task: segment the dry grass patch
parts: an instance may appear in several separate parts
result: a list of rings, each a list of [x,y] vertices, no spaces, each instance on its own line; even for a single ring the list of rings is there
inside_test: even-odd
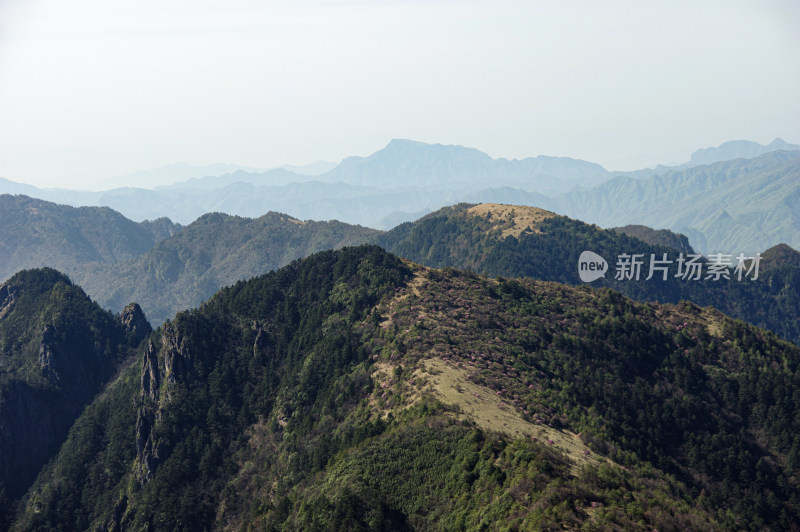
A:
[[[607,460],[591,451],[580,439],[578,435],[570,431],[561,431],[548,426],[527,421],[514,407],[506,402],[491,389],[474,383],[468,379],[466,370],[456,368],[437,358],[432,358],[422,361],[423,368],[417,369],[414,374],[415,380],[426,383],[426,388],[445,404],[458,407],[461,416],[474,422],[483,429],[504,433],[510,436],[535,438],[543,443],[549,444],[565,454],[574,462],[572,473],[576,475],[586,464],[596,464]]]
[[[723,324],[726,316],[716,309],[705,307],[702,311],[701,316],[705,322],[706,328],[709,334],[714,337],[721,338],[724,336],[723,329]]]
[[[537,227],[538,223],[552,217],[558,216],[554,213],[535,207],[497,204],[493,203],[484,203],[472,207],[467,210],[468,214],[486,218],[492,222],[492,227],[502,227],[501,237],[513,236],[518,237],[525,231],[540,232]]]

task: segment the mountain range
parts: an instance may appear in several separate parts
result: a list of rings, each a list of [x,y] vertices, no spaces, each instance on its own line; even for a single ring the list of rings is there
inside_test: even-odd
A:
[[[734,141],[695,152],[689,162],[676,167],[660,167],[632,172],[608,172],[599,165],[577,159],[541,156],[521,159],[495,159],[475,149],[396,139],[369,157],[348,157],[337,165],[323,162],[305,167],[286,166],[266,171],[237,170],[218,176],[222,164],[197,169],[183,165],[156,171],[184,170],[194,172],[190,179],[149,189],[128,187],[96,192],[55,189],[41,189],[0,179],[0,192],[25,195],[76,206],[108,206],[136,221],[166,217],[186,225],[204,214],[218,212],[256,218],[269,211],[282,212],[299,219],[336,220],[385,230],[451,204],[492,202],[536,206],[607,227],[640,224],[687,234],[694,248],[704,253],[720,251],[732,252],[762,250],[784,241],[797,248],[800,225],[790,207],[797,198],[796,175],[798,146],[777,139],[766,146],[747,141]]]
[[[373,240],[379,231],[334,221],[328,222],[301,221],[282,214],[271,212],[255,219],[245,218],[216,213],[204,215],[171,238],[163,240],[142,255],[112,264],[96,263],[77,268],[73,277],[103,306],[118,311],[131,301],[139,302],[152,322],[159,324],[175,315],[178,311],[198,306],[222,287],[274,270],[296,259],[327,249],[336,249]]]
[[[407,262],[372,245],[319,253],[271,273],[224,289],[194,311],[180,313],[140,341],[138,350],[120,360],[110,355],[117,370],[75,421],[58,450],[19,500],[4,493],[2,522],[12,530],[72,529],[113,530],[143,529],[394,530],[461,529],[792,530],[800,520],[798,405],[790,398],[800,396],[800,349],[769,333],[688,302],[675,305],[635,302],[614,291],[531,280],[493,279],[449,268],[433,269]],[[28,297],[68,289],[65,279],[45,270],[34,270],[10,281],[17,302],[0,322],[0,335],[23,334],[34,316],[48,315],[49,297]],[[0,338],[33,380],[49,372],[37,351]],[[111,319],[98,310],[72,313],[74,325],[102,333],[99,322]],[[69,367],[81,363],[83,352],[64,353],[55,380]],[[64,313],[83,297],[64,298]],[[28,336],[36,344],[47,327]]]
[[[577,266],[583,251],[592,251],[609,260],[609,273],[591,285],[607,287],[638,300],[677,303],[685,299],[702,306],[712,306],[729,315],[776,332],[784,338],[800,344],[800,252],[783,244],[765,251],[760,261],[760,272],[757,280],[730,278],[708,278],[707,261],[703,260],[706,268],[698,281],[676,277],[679,253],[691,254],[691,248],[670,247],[663,244],[664,232],[639,230],[640,236],[650,242],[613,230],[607,230],[538,208],[490,204],[462,204],[432,213],[413,223],[406,223],[380,235],[375,242],[400,256],[430,267],[454,267],[487,275],[517,278],[525,277],[574,285],[582,284]],[[637,279],[618,279],[614,270],[619,256],[640,254],[645,264]],[[666,279],[657,273],[652,279],[647,279],[651,257],[661,259],[665,256],[672,262]],[[685,245],[687,239],[672,235],[677,242]]]
[[[63,529],[111,530],[227,528],[381,530],[487,527],[694,530],[790,530],[798,520],[800,445],[796,426],[800,364],[800,335],[800,254],[797,249],[800,151],[778,139],[766,147],[739,141],[696,153],[688,164],[620,175],[584,161],[543,157],[509,161],[461,147],[396,141],[370,157],[353,157],[302,176],[288,168],[200,177],[154,190],[118,189],[96,195],[155,214],[168,208],[187,217],[211,209],[258,213],[254,218],[211,212],[183,226],[164,217],[136,222],[107,207],[71,207],[21,195],[0,195],[0,363],[0,530]],[[758,279],[680,279],[624,279],[609,272],[586,286],[579,277],[579,257],[587,250],[612,264],[626,253],[643,257],[692,256],[697,251],[762,252]],[[384,231],[337,221],[315,222],[268,210],[287,203],[310,219],[315,211],[383,219]],[[0,185],[17,193],[42,192],[3,180]],[[80,199],[82,191],[49,191],[54,197]],[[543,188],[555,178],[562,190]]]
[[[197,178],[208,176],[219,176],[242,170],[254,172],[264,171],[256,168],[237,165],[220,163],[208,165],[195,166],[184,163],[175,163],[150,170],[144,170],[108,179],[97,184],[104,190],[128,187],[133,183],[140,188],[153,188]]]
[[[652,178],[616,177],[588,191],[575,191],[544,201],[543,205],[563,214],[603,226],[638,224],[672,229],[688,236],[694,248],[702,252],[752,253],[782,242],[796,247],[800,246],[800,215],[797,208],[800,203],[800,151],[775,151],[749,159],[737,159],[683,169],[670,170]]]
[[[800,253],[785,243],[761,250],[758,277],[685,279],[674,274],[677,258],[696,254],[686,235],[639,225],[605,229],[534,206],[462,202],[383,231],[340,222],[305,221],[273,211],[253,219],[212,212],[183,227],[166,219],[137,223],[106,207],[70,207],[28,197],[2,195],[2,254],[8,279],[0,286],[0,530],[255,529],[352,530],[471,529],[792,530],[800,520],[800,414],[800,310]],[[793,152],[778,151],[752,158],[674,171],[690,180],[705,172],[711,188],[757,176],[780,187],[791,186]],[[669,276],[628,280],[612,273],[623,254],[669,259]],[[609,261],[609,272],[588,284],[581,281],[579,260],[585,250]],[[704,273],[712,271],[708,258],[699,257]],[[646,184],[649,178],[622,178]]]
[[[443,208],[414,222],[404,223],[386,232],[338,222],[303,221],[275,212],[253,219],[214,213],[206,215],[160,241],[148,240],[149,248],[135,257],[80,253],[86,240],[81,231],[65,232],[65,228],[79,228],[92,221],[109,219],[108,208],[72,208],[19,196],[4,196],[3,201],[17,217],[9,227],[19,227],[36,236],[40,246],[19,246],[16,253],[8,255],[5,267],[12,270],[57,265],[103,307],[120,313],[129,302],[138,302],[152,323],[159,325],[182,310],[196,307],[222,287],[268,272],[314,252],[371,242],[427,267],[457,267],[490,276],[523,277],[580,285],[577,266],[582,251],[590,250],[608,259],[613,269],[615,258],[625,253],[659,257],[666,253],[674,263],[680,254],[694,253],[685,236],[639,226],[606,230],[538,208],[495,204],[464,204]],[[645,280],[647,264],[639,280],[617,280],[611,273],[593,284],[609,287],[637,300],[678,303],[681,299],[712,306],[732,316],[773,331],[788,340],[800,343],[800,253],[785,244],[764,251],[758,280],[715,279],[687,280],[674,277]],[[122,233],[118,222],[98,224],[92,237],[98,242],[112,242],[122,250],[141,244],[138,232]],[[128,220],[122,227],[140,229],[139,225]],[[18,234],[11,242],[24,242]]]

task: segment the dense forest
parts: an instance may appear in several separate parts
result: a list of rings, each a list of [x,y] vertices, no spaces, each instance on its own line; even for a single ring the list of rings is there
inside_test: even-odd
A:
[[[192,530],[228,528],[331,530],[501,529],[790,530],[800,521],[799,455],[800,349],[771,333],[687,302],[676,305],[636,302],[608,288],[572,287],[550,282],[489,278],[449,268],[432,269],[405,262],[375,246],[320,253],[260,277],[222,290],[196,310],[180,313],[151,334],[102,394],[78,418],[56,458],[48,463],[20,503],[11,529],[149,529]]]

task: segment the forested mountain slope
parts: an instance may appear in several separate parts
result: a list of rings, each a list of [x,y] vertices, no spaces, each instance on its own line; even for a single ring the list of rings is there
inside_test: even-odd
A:
[[[130,301],[137,301],[153,323],[158,324],[174,316],[176,312],[198,305],[222,287],[281,267],[296,259],[322,250],[363,243],[377,235],[379,231],[334,221],[328,222],[301,221],[283,214],[271,212],[254,219],[215,213],[204,215],[174,236],[161,242],[151,250],[139,256],[117,264],[94,264],[75,274],[76,281],[86,288],[87,292],[103,306],[117,311]]]
[[[646,226],[638,225],[627,225],[627,226],[611,228],[613,231],[633,237],[655,246],[660,246],[674,249],[687,254],[695,253],[685,235],[678,234],[666,229],[656,230]]]
[[[151,330],[138,306],[132,305],[118,318],[103,310],[65,276],[51,269],[21,271],[0,287],[0,528],[10,510],[9,504],[25,492],[47,460],[57,452],[74,421],[131,352],[132,348]]]
[[[0,194],[0,282],[23,269],[48,266],[73,274],[83,265],[91,262],[112,263],[134,257],[148,251],[158,242],[178,232],[181,227],[165,218],[137,223],[106,207],[84,207],[78,208],[57,204],[20,195],[14,196]]]
[[[495,280],[450,269],[434,270],[406,263],[374,246],[319,253],[269,274],[222,290],[197,310],[180,314],[156,331],[133,364],[78,419],[57,458],[44,469],[25,499],[12,529],[217,529],[390,530],[463,528],[681,530],[792,530],[800,520],[798,473],[800,454],[800,349],[764,331],[688,303],[677,306],[637,303],[615,292],[536,281]]]
[[[730,278],[707,279],[708,262],[703,259],[704,269],[700,280],[676,278],[680,251],[667,247],[650,245],[635,238],[532,207],[486,204],[474,205],[463,204],[439,210],[415,222],[403,224],[380,236],[376,242],[392,252],[416,262],[433,267],[451,266],[492,276],[525,277],[579,285],[578,260],[583,251],[593,251],[606,259],[610,271],[591,285],[609,287],[637,300],[677,303],[681,300],[689,300],[703,306],[712,306],[729,315],[769,329],[794,342],[800,342],[800,255],[786,245],[764,252],[756,281],[744,275],[741,281],[729,271]],[[622,254],[643,256],[639,279],[616,279],[615,265]],[[665,253],[672,262],[665,281],[662,272],[654,271],[654,276],[647,280],[651,255],[660,260]],[[782,255],[781,261],[772,261],[774,255]],[[736,257],[730,257],[734,266]]]

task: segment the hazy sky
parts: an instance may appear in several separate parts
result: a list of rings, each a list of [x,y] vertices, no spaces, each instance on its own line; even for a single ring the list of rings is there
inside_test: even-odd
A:
[[[795,1],[620,2],[608,1],[335,1],[71,0],[0,0],[0,177],[46,186],[85,186],[98,180],[180,161],[195,164],[226,162],[258,167],[307,163],[373,153],[394,137],[475,147],[495,157],[519,158],[544,154],[584,158],[616,170],[648,159],[627,160],[648,153],[651,161],[685,160],[691,150],[743,138],[766,143],[777,137],[800,144],[800,8]]]

